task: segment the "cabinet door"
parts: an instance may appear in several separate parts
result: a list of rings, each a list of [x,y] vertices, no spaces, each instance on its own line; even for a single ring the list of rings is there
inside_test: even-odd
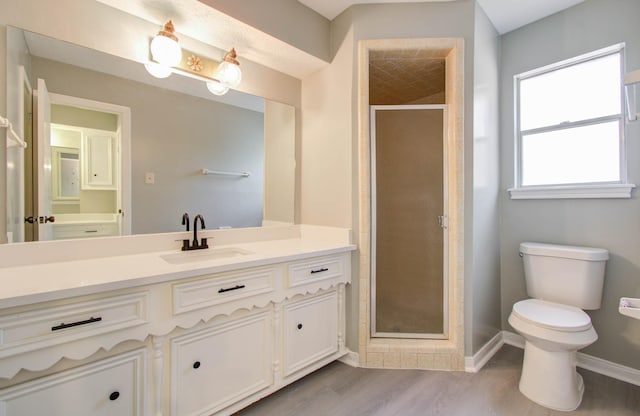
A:
[[[172,409],[171,414],[175,416],[192,415],[207,415],[212,414],[244,398],[273,384],[272,359],[271,311],[266,311],[214,325],[204,329],[172,340]]]
[[[144,415],[145,369],[146,354],[144,350],[139,350],[77,368],[25,383],[0,391],[0,416],[11,416],[44,415],[51,416],[111,416]]]
[[[338,315],[337,292],[333,291],[326,294],[303,299],[284,305],[284,371],[287,376],[327,356],[338,351]]]
[[[83,149],[84,157],[83,161],[84,165],[83,189],[115,189],[114,160],[114,149],[115,139],[113,133],[104,132],[91,131],[86,134]]]

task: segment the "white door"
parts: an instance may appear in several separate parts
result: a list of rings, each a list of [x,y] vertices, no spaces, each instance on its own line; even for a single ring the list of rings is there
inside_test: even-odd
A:
[[[6,155],[7,159],[6,168],[7,202],[7,242],[25,242],[25,237],[25,170],[27,153],[31,148],[27,149],[13,139],[11,133],[7,131],[7,140]],[[16,123],[13,127],[18,135],[24,142],[30,142],[31,130],[32,97],[33,93],[23,66],[19,66],[17,86],[18,98],[17,114]],[[11,108],[7,108],[7,117],[11,118]]]
[[[38,211],[35,216],[39,219],[38,232],[38,240],[52,240],[52,224],[53,220],[51,198],[52,193],[51,160],[51,150],[50,141],[51,129],[50,98],[44,79],[38,79],[36,92],[37,100],[37,186]]]

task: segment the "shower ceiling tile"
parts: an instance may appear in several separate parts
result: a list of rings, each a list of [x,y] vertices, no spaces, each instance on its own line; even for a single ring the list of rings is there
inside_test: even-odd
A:
[[[406,104],[425,101],[428,97],[438,94],[442,96],[445,89],[445,61],[446,51],[442,50],[401,49],[397,50],[390,50],[370,51],[369,63],[370,93],[370,104],[377,105]]]

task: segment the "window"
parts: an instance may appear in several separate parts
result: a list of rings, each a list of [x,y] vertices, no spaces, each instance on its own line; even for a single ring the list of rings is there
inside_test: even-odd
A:
[[[516,187],[510,190],[512,198],[557,198],[630,197],[630,192],[634,185],[627,184],[626,177],[622,83],[622,58],[623,44],[612,47],[515,76],[515,117],[517,148],[516,173]]]

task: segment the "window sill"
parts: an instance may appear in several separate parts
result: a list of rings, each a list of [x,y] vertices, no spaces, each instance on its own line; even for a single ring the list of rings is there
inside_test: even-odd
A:
[[[631,192],[635,185],[633,184],[605,184],[601,185],[581,185],[559,186],[529,187],[531,188],[512,188],[508,189],[511,199],[575,199],[622,198],[631,198]]]

